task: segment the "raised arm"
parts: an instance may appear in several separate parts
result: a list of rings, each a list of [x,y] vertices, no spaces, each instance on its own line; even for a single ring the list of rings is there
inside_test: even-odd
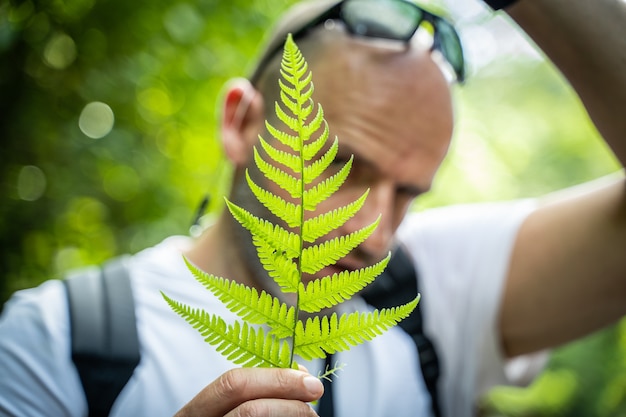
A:
[[[626,164],[626,79],[626,2],[622,0],[520,0],[509,8],[508,13],[527,33],[558,67],[575,89],[582,100],[596,126],[622,163]]]
[[[615,180],[597,182],[568,193],[563,193],[547,198],[542,206],[526,220],[521,229],[514,249],[500,317],[500,327],[505,353],[512,356],[564,343],[607,325],[626,314],[626,187],[623,177]],[[519,0],[506,11],[526,31],[563,73],[578,93],[597,128],[622,164],[626,164],[626,2],[621,0]]]

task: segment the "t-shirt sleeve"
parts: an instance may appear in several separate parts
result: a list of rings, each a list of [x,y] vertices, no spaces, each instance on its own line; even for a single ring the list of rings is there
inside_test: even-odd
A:
[[[419,285],[426,332],[433,340],[439,354],[442,369],[441,394],[446,415],[460,417],[472,415],[478,397],[489,388],[497,384],[515,383],[509,377],[511,373],[503,356],[496,322],[512,250],[519,227],[536,205],[532,199],[514,202],[471,204],[436,209],[409,215],[399,230],[399,238],[413,256],[419,276]],[[517,368],[538,370],[545,360],[545,353],[516,358]]]
[[[71,361],[67,302],[63,286],[60,281],[49,281],[36,288],[17,292],[5,305],[0,321],[0,415],[25,417],[36,416],[85,416],[87,408],[79,377]]]

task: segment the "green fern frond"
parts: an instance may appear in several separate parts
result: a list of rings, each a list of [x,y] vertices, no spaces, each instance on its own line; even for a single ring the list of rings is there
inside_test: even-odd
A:
[[[278,118],[280,120],[288,127],[293,130],[299,130],[298,127],[298,119],[291,116],[286,113],[278,103],[276,103],[275,106],[275,111]]]
[[[220,317],[199,309],[195,309],[174,300],[161,293],[165,300],[173,310],[199,331],[208,343],[216,347],[217,351],[221,353],[234,363],[246,367],[278,367],[285,368],[290,367],[290,361],[291,349],[287,343],[271,335],[265,335],[263,329],[256,329],[244,322],[243,327],[238,321],[230,326]]]
[[[264,291],[259,294],[256,289],[202,271],[185,259],[186,265],[198,282],[208,289],[231,311],[247,322],[254,324],[267,324],[271,329],[271,333],[280,338],[288,337],[292,334],[295,323],[295,308],[289,306]]]
[[[246,178],[248,185],[258,201],[262,203],[267,208],[276,216],[284,221],[288,226],[293,227],[300,225],[302,223],[300,206],[286,201],[280,197],[273,194],[257,185],[250,177],[248,170],[246,170]]]
[[[330,365],[326,365],[324,372],[320,371],[319,373],[318,371],[318,379],[323,379],[332,382],[332,377],[336,377],[338,372],[338,371],[342,371],[345,366],[345,364],[337,362],[334,363],[336,364],[331,367]]]
[[[234,218],[254,236],[268,243],[276,250],[282,250],[286,252],[289,257],[298,257],[300,254],[300,238],[297,234],[287,231],[281,226],[255,216],[246,210],[226,200],[227,206]]]
[[[353,157],[350,158],[337,173],[321,182],[310,189],[305,191],[303,200],[305,209],[311,211],[315,210],[318,204],[325,200],[338,190],[341,185],[343,184],[349,173],[352,166]]]
[[[280,93],[280,99],[282,104],[294,114],[298,114],[302,105],[293,99],[294,95],[297,94],[296,90],[290,87],[283,83]]]
[[[263,138],[259,138],[259,142],[261,146],[269,157],[274,161],[279,163],[285,166],[290,169],[296,173],[301,173],[301,162],[299,157],[284,151],[277,149],[266,142]]]
[[[305,184],[309,184],[313,180],[319,177],[323,173],[324,173],[329,166],[334,161],[338,151],[338,140],[336,137],[332,144],[327,151],[311,164],[305,168],[303,173],[303,177]]]
[[[267,179],[272,181],[289,193],[292,197],[297,198],[300,196],[301,190],[301,180],[288,174],[264,160],[260,155],[256,147],[254,149],[254,160],[257,166]]]
[[[309,104],[303,106],[299,101],[297,102],[293,101],[287,93],[283,89],[280,93],[281,102],[294,114],[299,114],[300,118],[306,119],[312,112],[313,106]],[[312,89],[311,87],[307,92],[303,92],[301,96],[310,96]]]
[[[263,267],[279,286],[284,293],[293,293],[297,292],[300,276],[296,264],[281,251],[277,251],[264,241],[253,237],[253,243],[257,248],[258,255]]]
[[[292,87],[288,84],[279,79],[279,81],[278,79],[281,95],[284,94],[288,97],[292,97],[291,98],[295,97],[299,94],[296,88]],[[293,107],[288,105],[287,107],[291,109],[292,109],[292,113],[296,114],[298,113],[294,105],[294,107]],[[299,105],[299,104],[297,100],[293,100],[295,105]]]
[[[304,87],[295,95],[291,93],[291,97],[297,97],[296,102],[304,108],[309,106],[314,103],[311,98],[314,92],[314,85],[312,82],[312,73],[308,72],[305,77],[298,83]],[[297,110],[294,114],[298,114]],[[301,117],[304,113],[300,113]],[[300,118],[306,119],[306,117],[302,117]]]
[[[321,106],[318,106],[318,115],[321,119],[320,125],[313,129],[313,126],[309,125],[312,131],[303,134],[301,135],[309,140],[312,133],[319,131],[323,125],[323,129],[317,139],[310,141],[303,146],[303,156],[304,160],[309,161],[321,150],[326,143],[328,139],[329,135],[329,131],[328,126],[325,122],[323,118],[323,110]]]
[[[316,279],[305,285],[302,280],[303,274],[314,274],[335,263],[367,239],[378,225],[380,216],[375,222],[347,235],[337,236],[318,244],[313,243],[341,227],[363,207],[369,192],[342,207],[323,213],[310,213],[339,189],[346,179],[352,166],[352,157],[337,172],[327,172],[336,160],[339,143],[337,138],[329,145],[329,131],[322,106],[312,100],[314,88],[307,62],[289,34],[283,53],[280,70],[279,99],[275,104],[276,119],[286,127],[285,132],[266,121],[266,130],[273,140],[268,142],[259,134],[259,145],[254,147],[253,160],[266,182],[257,184],[246,169],[246,181],[252,193],[263,206],[281,222],[276,224],[256,216],[244,208],[226,200],[227,208],[235,219],[250,232],[261,264],[283,293],[294,293],[295,305],[291,307],[265,292],[203,272],[185,260],[194,277],[240,319],[229,324],[218,316],[190,307],[163,295],[169,306],[199,332],[205,340],[231,361],[241,366],[295,367],[294,354],[306,359],[320,358],[372,339],[410,314],[417,304],[419,297],[406,305],[364,313],[318,315],[303,322],[299,318],[300,312],[318,314],[326,308],[332,308],[352,297],[373,281],[387,266],[390,255],[373,265],[354,271],[346,271]],[[264,185],[274,182],[294,200],[289,201],[277,193],[270,192]]]
[[[276,128],[267,121],[265,123],[266,128],[270,135],[281,143],[291,148],[294,152],[298,152],[301,150],[300,141],[299,137],[281,131]]]
[[[298,342],[295,348],[295,353],[307,361],[317,358],[323,358],[328,354],[333,354],[339,351],[344,351],[364,342],[369,341],[395,325],[410,314],[415,308],[419,300],[419,296],[412,301],[400,306],[387,309],[375,310],[370,313],[364,313],[356,312],[339,316],[335,312],[330,316],[308,318],[305,325],[299,320],[296,325],[296,338]]]
[[[325,308],[330,308],[349,299],[372,282],[383,272],[391,257],[391,253],[385,258],[371,266],[352,271],[345,271],[318,279],[311,282],[305,287],[303,283],[300,283],[300,293],[299,305],[301,310],[311,313],[315,313],[320,311]]]
[[[303,225],[302,236],[304,241],[311,243],[315,241],[329,232],[338,228],[355,215],[362,207],[369,193],[369,188],[360,198],[349,204],[331,211],[306,220]]]
[[[281,65],[280,72],[283,79],[296,87],[301,84],[303,85],[307,85],[311,83],[311,75],[308,71],[308,64],[301,52],[298,48],[285,48],[283,52],[283,58],[281,61]],[[279,79],[279,83],[283,80]],[[303,80],[301,79],[307,77]]]
[[[310,78],[302,80],[306,76],[308,69],[308,65],[299,51],[288,51],[284,51],[280,72],[282,79],[278,80],[280,87],[288,87],[284,90],[288,92],[293,91],[282,81],[284,80],[295,87],[297,90],[299,85],[305,85],[311,82]],[[294,54],[289,53],[294,52]]]
[[[380,220],[380,215],[375,222],[350,234],[334,238],[317,245],[315,245],[305,248],[302,253],[302,271],[311,274],[315,273],[327,266],[334,264],[350,252],[371,235],[374,230],[377,226]]]
[[[216,345],[216,350],[224,355],[229,360],[236,364],[245,367],[273,367],[288,368],[291,364],[291,349],[288,343],[271,335],[266,335],[261,327],[256,329],[244,322],[242,326],[239,322],[235,322],[234,325],[228,327],[228,331],[226,337],[222,336],[221,337],[209,336],[206,340],[209,344]]]
[[[313,133],[319,130],[325,121],[323,117],[324,113],[322,107],[318,104],[318,111],[316,115],[312,121],[308,124],[304,124],[302,130],[301,135],[302,133],[303,138],[307,139],[311,137]],[[306,151],[305,153],[305,159],[308,160]]]

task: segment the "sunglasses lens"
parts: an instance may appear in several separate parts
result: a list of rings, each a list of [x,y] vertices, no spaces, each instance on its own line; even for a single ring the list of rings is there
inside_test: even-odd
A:
[[[458,81],[462,82],[464,79],[465,73],[463,52],[461,43],[457,33],[453,27],[444,20],[438,19],[436,23],[436,32],[438,48],[456,72]]]
[[[416,25],[423,17],[422,11],[408,3],[401,1],[348,0],[343,4],[342,13],[342,18],[349,30],[355,34],[363,36],[406,41],[411,38],[416,29]]]

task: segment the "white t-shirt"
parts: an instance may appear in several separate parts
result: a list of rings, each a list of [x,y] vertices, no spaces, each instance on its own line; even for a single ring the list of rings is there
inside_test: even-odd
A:
[[[472,416],[476,397],[491,385],[507,382],[506,367],[499,349],[495,322],[514,238],[521,222],[533,208],[533,202],[520,202],[458,206],[409,215],[399,230],[398,236],[408,249],[418,268],[425,329],[437,348],[442,366],[441,395],[445,415],[451,417]],[[130,263],[131,284],[134,296],[142,360],[114,405],[111,416],[171,416],[205,386],[233,366],[202,339],[201,335],[168,307],[160,292],[178,301],[218,314],[226,319],[235,317],[193,278],[184,264],[181,253],[192,243],[187,237],[173,237],[134,256]],[[61,281],[51,280],[36,288],[17,292],[6,305],[0,321],[0,416],[86,416],[86,403],[78,375],[71,361],[67,301]],[[423,381],[412,341],[400,328],[394,328],[371,341],[336,355],[336,361],[346,364],[333,384],[336,417],[394,417],[430,416],[430,400]],[[543,354],[517,360],[518,367],[533,369],[545,359]],[[369,308],[359,297],[341,307],[347,311],[364,310]],[[322,369],[321,361],[304,363],[313,375]]]

